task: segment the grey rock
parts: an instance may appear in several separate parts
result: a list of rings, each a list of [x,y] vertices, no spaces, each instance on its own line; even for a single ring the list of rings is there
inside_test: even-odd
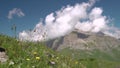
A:
[[[103,33],[102,32],[94,33],[85,32],[77,31],[73,31],[73,32],[65,36],[61,37],[51,40],[47,41],[46,44],[47,45],[51,48],[58,51],[63,49],[66,48],[74,49],[87,50],[91,50],[98,49],[102,51],[110,51],[111,48],[116,48],[120,46],[120,40],[117,39],[109,36],[107,36]]]
[[[8,56],[6,54],[5,49],[0,47],[0,62],[2,63],[7,61],[8,60]]]
[[[8,59],[8,57],[5,52],[0,52],[0,62],[2,63],[7,61]]]

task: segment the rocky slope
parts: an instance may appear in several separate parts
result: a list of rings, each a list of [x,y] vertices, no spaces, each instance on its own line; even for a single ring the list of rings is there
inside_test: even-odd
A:
[[[118,61],[116,62],[120,61],[119,56],[120,58],[120,40],[112,37],[108,36],[101,32],[95,33],[84,32],[78,31],[74,31],[69,34],[65,36],[61,37],[51,40],[47,41],[46,44],[46,45],[55,50],[63,54],[64,55],[70,56],[79,60],[86,58],[91,58],[105,60],[114,61]]]
[[[58,50],[59,51],[65,48],[75,49],[86,50],[91,50],[98,49],[102,51],[110,51],[111,48],[116,48],[120,47],[120,40],[117,39],[109,36],[106,36],[104,33],[100,32],[96,33],[92,33],[86,32],[87,33],[79,31],[75,30],[77,31],[74,31],[71,33],[67,35],[56,39],[50,40],[46,42],[47,46],[48,46],[54,49],[54,50]]]

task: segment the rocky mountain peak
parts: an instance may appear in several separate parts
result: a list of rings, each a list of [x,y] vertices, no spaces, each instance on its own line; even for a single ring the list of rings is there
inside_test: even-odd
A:
[[[103,50],[109,50],[110,48],[114,48],[118,47],[119,44],[120,46],[120,40],[114,38],[109,36],[106,36],[104,33],[100,32],[96,33],[84,32],[76,30],[75,30],[69,34],[66,35],[62,37],[56,38],[57,39],[50,40],[46,42],[47,46],[48,46],[53,49],[55,50],[59,50],[58,51],[63,49],[66,48],[74,49],[87,50],[92,50],[96,49]]]

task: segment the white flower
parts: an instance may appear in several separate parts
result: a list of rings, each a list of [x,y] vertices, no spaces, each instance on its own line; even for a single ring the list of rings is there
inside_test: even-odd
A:
[[[10,61],[9,65],[14,65],[14,62],[12,61]]]

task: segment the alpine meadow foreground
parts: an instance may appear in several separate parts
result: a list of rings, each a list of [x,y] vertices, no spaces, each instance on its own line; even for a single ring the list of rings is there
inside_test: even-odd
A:
[[[114,61],[106,59],[90,57],[86,57],[86,56],[86,54],[81,52],[82,56],[78,56],[81,57],[83,58],[78,59],[74,58],[73,57],[68,55],[68,54],[75,51],[68,51],[67,49],[63,51],[64,53],[64,54],[53,50],[47,47],[44,42],[35,42],[37,43],[29,42],[21,42],[13,38],[9,37],[5,35],[0,35],[0,47],[4,48],[6,51],[7,57],[8,55],[8,59],[7,61],[2,63],[1,61],[0,66],[0,68],[120,68],[120,61]],[[77,52],[74,53],[77,54]],[[84,56],[85,56],[85,58],[83,57]],[[97,53],[99,53],[98,51]],[[77,55],[76,57],[78,57]]]

